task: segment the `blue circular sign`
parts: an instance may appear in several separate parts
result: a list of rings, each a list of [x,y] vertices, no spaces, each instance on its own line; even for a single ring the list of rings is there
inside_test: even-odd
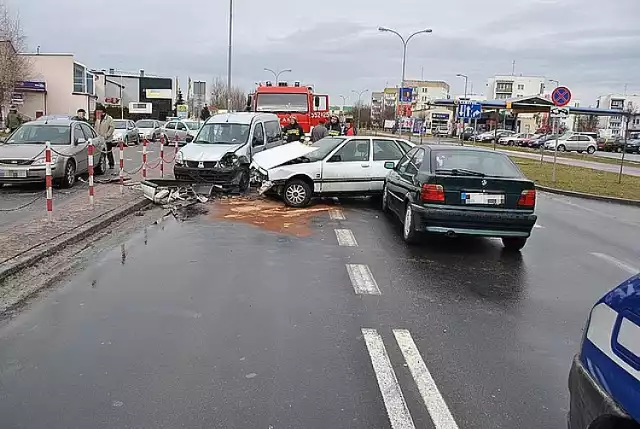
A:
[[[571,98],[571,93],[568,88],[563,86],[558,86],[552,93],[552,100],[556,106],[560,107],[565,106],[570,102]]]

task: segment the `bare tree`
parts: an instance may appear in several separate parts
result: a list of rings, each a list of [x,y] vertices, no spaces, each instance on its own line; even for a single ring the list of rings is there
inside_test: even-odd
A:
[[[225,80],[220,77],[215,77],[211,86],[211,91],[210,106],[216,109],[226,109],[227,105],[227,98],[228,88]],[[244,90],[240,87],[232,86],[231,91],[231,110],[239,111],[244,110],[246,103],[246,95]]]
[[[28,57],[18,54],[26,49],[26,38],[22,30],[18,14],[13,14],[5,4],[3,0],[0,0],[0,105],[8,103],[17,82],[26,80],[30,77],[31,65]]]
[[[598,128],[599,121],[597,116],[593,115],[579,115],[576,120],[576,131],[581,132],[596,132]]]

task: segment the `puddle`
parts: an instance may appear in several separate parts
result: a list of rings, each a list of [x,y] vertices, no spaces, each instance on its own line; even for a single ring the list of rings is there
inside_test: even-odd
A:
[[[305,237],[312,234],[311,224],[314,217],[335,207],[329,205],[319,204],[299,209],[286,207],[282,201],[241,197],[217,200],[213,206],[208,218],[246,223],[269,231],[293,235],[299,237]]]

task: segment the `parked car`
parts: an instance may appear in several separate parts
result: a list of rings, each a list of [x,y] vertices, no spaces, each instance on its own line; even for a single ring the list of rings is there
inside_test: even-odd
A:
[[[138,129],[133,121],[129,120],[119,119],[114,119],[115,126],[115,130],[113,136],[114,142],[123,142],[125,145],[134,144],[138,145],[141,140]]]
[[[474,140],[474,138],[477,134],[473,127],[466,127],[462,134],[462,139],[465,141]]]
[[[314,196],[360,196],[381,195],[385,176],[389,173],[385,168],[385,162],[396,162],[415,145],[406,140],[383,137],[356,136],[352,137],[326,137],[310,145],[295,142],[255,155],[254,166],[256,181],[261,182],[263,192],[269,191],[281,196],[287,205],[293,207],[303,207],[308,205]]]
[[[534,138],[528,141],[527,146],[531,148],[537,149],[541,147],[544,147],[544,144],[548,141],[556,138],[556,134],[550,134],[544,135],[536,134],[537,137]]]
[[[187,143],[187,137],[191,137],[192,139],[197,135],[200,128],[203,124],[203,122],[192,121],[188,120],[170,120],[161,128],[161,132],[164,137],[167,144],[172,143],[177,140],[179,145],[183,145]]]
[[[526,133],[518,133],[516,134],[506,135],[500,138],[498,142],[503,145],[516,146],[528,146],[529,142],[536,138],[536,134]]]
[[[569,375],[570,408],[568,419],[568,429],[597,428],[640,428],[640,379],[639,375],[640,359],[640,273],[624,282],[601,298],[591,310],[584,331],[579,353],[574,359]]]
[[[497,136],[499,142],[500,137],[501,138],[513,135],[516,133],[510,130],[498,129],[497,132],[495,130],[486,132],[481,134],[477,137],[476,141],[483,142],[493,142]]]
[[[241,113],[218,114],[211,117],[207,120],[194,138],[191,134],[185,137],[187,144],[177,153],[174,168],[174,175],[176,179],[212,183],[222,186],[226,190],[238,189],[243,192],[248,188],[250,179],[249,170],[250,165],[256,155],[263,150],[276,147],[284,144],[279,120],[276,114],[240,112]],[[181,124],[188,121],[175,122]]]
[[[625,142],[622,137],[618,136],[610,139],[605,139],[605,140],[602,146],[602,150],[606,152],[621,152],[624,150]]]
[[[433,133],[434,136],[443,136],[445,137],[450,135],[449,127],[445,125],[441,125],[441,126],[436,127]]]
[[[414,148],[395,165],[391,162],[384,165],[391,170],[385,181],[382,204],[383,210],[393,212],[403,223],[403,239],[410,244],[417,241],[419,233],[443,234],[449,236],[467,235],[474,236],[500,237],[506,249],[516,251],[523,248],[537,219],[534,213],[536,198],[535,186],[504,153],[471,147],[426,145]]]
[[[160,122],[156,120],[150,119],[143,119],[136,122],[135,124],[138,129],[140,139],[146,139],[150,141],[154,141],[159,140],[162,134]]]
[[[545,142],[545,149],[556,149],[560,152],[569,151],[576,151],[579,153],[585,152],[592,154],[596,152],[597,148],[597,143],[592,137],[584,135],[572,133],[567,133],[557,139],[559,140],[552,139]]]
[[[61,118],[42,121],[35,121],[24,124],[10,135],[0,147],[0,184],[36,183],[45,181],[45,143],[49,140],[52,150],[51,166],[53,180],[61,187],[71,187],[75,184],[77,175],[88,172],[88,140],[92,139],[95,148],[94,157],[94,173],[101,176],[106,170],[105,156],[106,146],[104,139],[98,136],[94,129],[84,122]]]
[[[629,153],[634,153],[639,154],[640,152],[640,133],[631,133],[628,140],[627,139],[626,152]]]

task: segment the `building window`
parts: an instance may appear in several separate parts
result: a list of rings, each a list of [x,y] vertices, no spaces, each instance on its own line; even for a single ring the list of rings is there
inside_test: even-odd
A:
[[[507,92],[511,93],[513,88],[513,83],[511,82],[498,82],[496,85],[496,91],[499,92]]]
[[[82,93],[86,93],[86,68],[80,64],[74,63],[74,87],[73,92]]]
[[[496,95],[496,99],[508,99],[511,95],[512,94],[501,93],[497,93]]]
[[[524,84],[518,84],[518,90],[524,90]]]
[[[94,76],[92,73],[86,72],[86,92],[91,95],[95,95],[94,86]]]
[[[622,99],[612,99],[610,103],[610,108],[612,109],[623,110],[624,108],[624,100]]]

